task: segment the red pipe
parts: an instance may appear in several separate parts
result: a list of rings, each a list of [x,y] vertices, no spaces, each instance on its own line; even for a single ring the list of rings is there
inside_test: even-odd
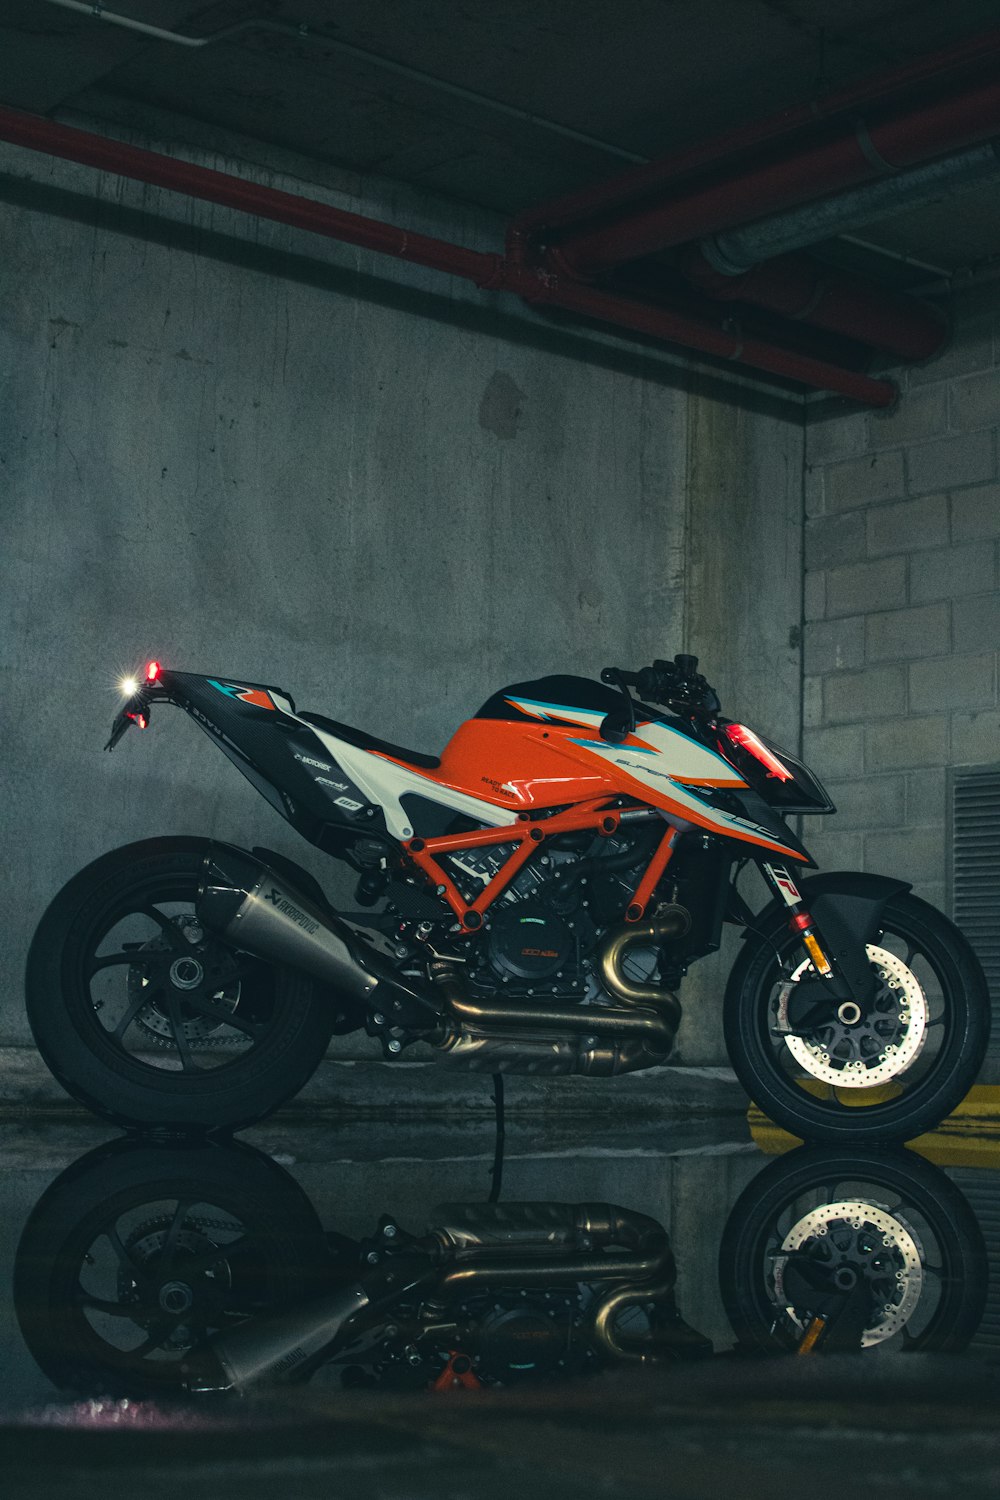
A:
[[[709,178],[691,189],[611,220],[570,233],[552,252],[552,265],[577,277],[591,278],[622,264],[789,207],[821,197],[906,166],[988,139],[1000,132],[1000,79],[991,77],[973,87],[900,114],[850,122],[827,131],[802,149],[774,154],[737,175]]]
[[[21,146],[200,199],[473,280],[490,274],[496,257],[422,235],[317,202],[72,127],[44,118],[0,106],[0,139]]]
[[[586,220],[636,201],[659,190],[676,186],[683,179],[731,164],[733,159],[847,113],[852,113],[966,67],[983,67],[1000,52],[1000,29],[995,29],[881,74],[870,75],[858,84],[825,95],[805,105],[782,110],[749,125],[741,126],[577,192],[523,211],[511,224],[515,240],[540,227],[555,229]]]
[[[25,147],[255,215],[470,280],[482,288],[516,292],[530,302],[558,306],[597,320],[747,365],[881,408],[893,404],[897,393],[891,381],[874,379],[757,339],[746,340],[706,322],[560,279],[547,271],[515,264],[496,254],[479,252],[294,195],[28,114],[0,107],[0,139]]]
[[[833,390],[878,408],[893,405],[898,393],[893,383],[831,366],[826,362],[752,338],[744,339],[738,330],[718,328],[673,311],[626,299],[579,283],[558,280],[548,287],[542,282],[538,292],[521,291],[528,302],[546,302],[583,315],[738,362],[821,389]]]
[[[925,360],[940,352],[949,335],[949,320],[938,308],[910,297],[896,295],[884,287],[859,276],[832,270],[807,255],[784,255],[762,263],[739,276],[725,276],[714,269],[696,246],[692,246],[680,263],[685,276],[712,299],[750,303],[786,317],[838,333],[906,360]]]

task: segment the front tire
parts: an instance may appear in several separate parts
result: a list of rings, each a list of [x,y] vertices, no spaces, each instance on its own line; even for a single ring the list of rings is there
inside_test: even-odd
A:
[[[845,1268],[862,1282],[871,1301],[864,1331],[855,1324],[853,1334],[835,1321],[827,1348],[887,1348],[901,1352],[958,1353],[965,1349],[979,1328],[986,1300],[989,1267],[982,1232],[965,1197],[940,1169],[908,1150],[846,1151],[806,1146],[767,1164],[742,1193],[726,1223],[719,1254],[719,1286],[740,1350],[761,1353],[796,1353],[811,1319],[808,1309],[824,1308],[829,1316],[844,1311],[852,1281],[838,1284]]]
[[[734,1070],[750,1096],[769,1118],[803,1140],[833,1144],[902,1142],[934,1128],[962,1101],[980,1071],[989,1038],[990,1006],[986,982],[974,953],[958,929],[936,909],[908,892],[890,897],[880,918],[881,931],[868,950],[880,975],[879,1015],[861,1023],[877,1036],[879,1027],[887,1040],[883,1062],[876,1050],[867,1062],[838,1063],[838,1041],[826,1033],[792,1039],[782,1033],[781,988],[794,975],[813,977],[797,935],[789,931],[785,914],[777,911],[764,929],[748,938],[730,976],[724,1003],[725,1039]],[[865,1070],[874,1075],[876,1086],[864,1087]],[[838,1086],[838,1066],[845,1081]],[[919,1008],[919,1038],[915,1017]]]
[[[263,1118],[300,1089],[321,1060],[331,1036],[331,1011],[313,980],[235,950],[198,926],[193,910],[207,840],[162,837],[133,844],[103,856],[75,876],[54,899],[39,924],[26,963],[27,1016],[42,1057],[67,1092],[97,1114],[128,1128],[235,1129]]]

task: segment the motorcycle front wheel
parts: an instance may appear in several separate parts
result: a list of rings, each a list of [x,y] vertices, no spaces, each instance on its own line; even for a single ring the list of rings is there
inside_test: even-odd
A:
[[[263,1118],[303,1086],[319,1063],[330,1040],[332,1011],[313,980],[235,949],[199,925],[194,909],[206,840],[173,837],[142,841],[109,853],[82,870],[56,896],[42,918],[30,948],[26,972],[27,1013],[35,1041],[48,1067],[67,1092],[94,1112],[128,1128],[235,1129]]]
[[[801,1353],[805,1335],[818,1310],[828,1322],[820,1347],[826,1350],[898,1349],[902,1352],[957,1353],[965,1349],[981,1324],[990,1272],[983,1235],[966,1198],[939,1168],[908,1150],[838,1150],[807,1145],[768,1164],[740,1195],[726,1224],[719,1255],[719,1285],[740,1350],[779,1354]]]
[[[789,1028],[789,997],[797,980],[816,977],[798,935],[789,930],[784,913],[777,913],[764,929],[749,936],[731,974],[724,1002],[725,1037],[732,1065],[749,1096],[772,1121],[804,1140],[833,1144],[902,1142],[934,1128],[962,1101],[980,1070],[989,1038],[990,1000],[981,967],[964,937],[946,917],[910,892],[891,897],[884,908],[880,929],[867,951],[877,979],[875,996],[855,1025],[841,1024],[835,1018],[805,1034]]]

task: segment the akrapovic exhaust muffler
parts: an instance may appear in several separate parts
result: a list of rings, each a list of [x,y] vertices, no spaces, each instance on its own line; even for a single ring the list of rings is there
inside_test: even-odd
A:
[[[405,1008],[407,1025],[431,1025],[438,1012],[432,1002],[407,984],[375,950],[362,942],[351,928],[331,912],[322,910],[250,853],[232,846],[215,843],[206,852],[196,905],[198,920],[239,949],[314,976],[348,999],[399,1013]]]
[[[193,1392],[244,1390],[258,1381],[292,1380],[303,1366],[330,1347],[348,1323],[368,1305],[369,1299],[363,1286],[356,1284],[336,1290],[322,1298],[244,1322],[237,1329],[215,1336],[206,1347],[190,1357],[184,1370],[187,1389]]]

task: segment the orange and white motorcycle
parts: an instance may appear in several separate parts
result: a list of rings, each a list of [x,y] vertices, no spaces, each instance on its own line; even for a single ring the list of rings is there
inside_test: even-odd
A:
[[[182,707],[301,835],[357,872],[356,913],[334,911],[314,877],[280,854],[189,837],[156,837],[106,854],[69,881],[42,917],[27,963],[27,1009],[39,1050],[64,1088],[97,1112],[129,1126],[228,1129],[262,1117],[305,1084],[334,1036],[361,1029],[380,1039],[387,1060],[422,1042],[442,1064],[485,1072],[606,1076],[659,1066],[669,1058],[682,1013],[676,992],[691,963],[719,948],[724,922],[745,929],[724,997],[724,1036],[733,1066],[751,1097],[771,1118],[802,1137],[833,1142],[905,1140],[935,1125],[956,1106],[976,1077],[988,1041],[989,1000],[980,965],[958,929],[901,881],[865,873],[798,874],[814,863],[785,818],[835,811],[820,783],[798,758],[721,715],[717,696],[688,655],[632,672],[608,667],[598,681],[559,675],[505,687],[459,728],[440,757],[416,753],[297,706],[281,688],[149,666],[115,717],[108,749],[161,702]],[[772,900],[754,914],[735,885],[747,862],[760,870]]]

